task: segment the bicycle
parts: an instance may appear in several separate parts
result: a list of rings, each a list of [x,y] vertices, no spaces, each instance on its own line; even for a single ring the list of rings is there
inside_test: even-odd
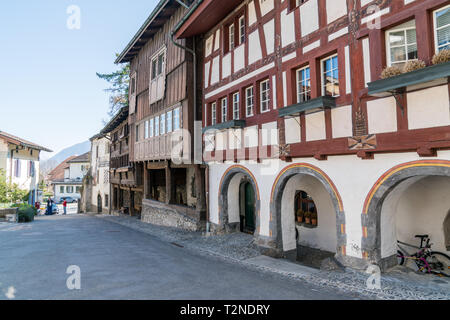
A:
[[[430,241],[429,235],[417,235],[414,237],[421,239],[421,243],[420,247],[399,241],[398,242],[398,250],[397,257],[399,265],[404,265],[406,260],[410,259],[414,261],[420,272],[446,277],[450,277],[450,257],[444,253],[431,250],[432,243]],[[418,249],[417,253],[411,254],[405,249],[399,245],[404,245],[413,248]]]

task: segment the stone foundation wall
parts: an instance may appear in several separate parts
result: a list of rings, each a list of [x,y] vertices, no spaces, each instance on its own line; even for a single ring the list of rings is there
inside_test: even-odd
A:
[[[151,200],[144,199],[142,203],[142,210],[141,219],[143,222],[162,226],[173,227],[191,231],[200,231],[204,229],[204,224],[200,220],[200,215],[196,213],[193,209],[185,207],[173,205],[167,205],[163,203]]]

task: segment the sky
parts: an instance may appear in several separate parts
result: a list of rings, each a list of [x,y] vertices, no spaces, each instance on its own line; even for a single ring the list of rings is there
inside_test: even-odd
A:
[[[105,81],[97,78],[96,72],[109,73],[119,68],[115,63],[115,53],[120,53],[139,29],[156,5],[157,0],[42,0],[38,1],[26,0],[16,0],[0,2],[0,130],[47,147],[56,152],[73,145],[87,140],[102,129],[104,120],[108,119],[107,113],[109,104],[108,95],[104,90],[109,85]],[[76,11],[67,10],[74,5],[80,9],[80,19],[75,21]],[[43,160],[53,155],[43,153]],[[80,29],[76,29],[78,20]]]

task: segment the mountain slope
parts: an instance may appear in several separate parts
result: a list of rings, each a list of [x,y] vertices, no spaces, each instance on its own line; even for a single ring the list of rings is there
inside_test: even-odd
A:
[[[86,141],[81,143],[80,143],[64,149],[52,157],[45,161],[42,161],[41,166],[41,170],[44,174],[49,172],[58,166],[62,162],[71,156],[76,156],[81,155],[89,151],[90,151],[91,145],[90,141]]]

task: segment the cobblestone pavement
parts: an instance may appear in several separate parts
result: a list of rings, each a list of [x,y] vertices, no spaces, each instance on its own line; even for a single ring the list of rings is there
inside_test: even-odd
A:
[[[205,236],[199,232],[193,232],[143,223],[138,219],[125,216],[112,216],[102,215],[96,217],[122,225],[157,237],[161,239],[203,254],[212,255],[227,261],[232,261],[250,269],[256,269],[269,273],[273,273],[299,281],[365,296],[370,299],[395,299],[422,300],[427,299],[446,300],[450,299],[450,280],[446,278],[440,278],[433,275],[418,274],[410,269],[403,267],[398,267],[381,276],[381,289],[367,289],[368,274],[347,268],[344,272],[319,271],[312,273],[298,273],[282,271],[276,268],[250,263],[251,259],[260,255],[251,235],[239,233],[216,236]]]

